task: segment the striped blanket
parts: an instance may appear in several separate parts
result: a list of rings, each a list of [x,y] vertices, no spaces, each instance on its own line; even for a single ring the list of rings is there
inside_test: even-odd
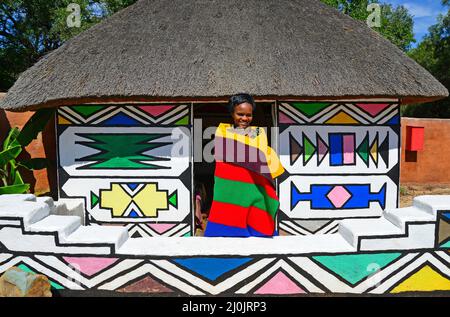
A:
[[[207,225],[204,236],[237,237],[245,237],[254,236],[269,237],[275,235],[275,219],[279,204],[273,180],[284,172],[276,153],[268,146],[267,137],[264,130],[255,127],[251,127],[254,137],[247,136],[234,132],[230,124],[220,124],[215,134],[215,157],[216,161],[214,195]]]

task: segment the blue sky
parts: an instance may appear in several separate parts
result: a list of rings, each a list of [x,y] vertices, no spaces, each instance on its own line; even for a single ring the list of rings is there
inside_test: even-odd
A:
[[[415,47],[422,40],[423,36],[428,33],[428,29],[431,25],[436,24],[437,17],[440,13],[445,14],[448,9],[441,5],[441,0],[385,0],[380,2],[390,3],[395,6],[400,5],[405,6],[414,17],[414,28],[415,38],[418,42],[413,45]]]

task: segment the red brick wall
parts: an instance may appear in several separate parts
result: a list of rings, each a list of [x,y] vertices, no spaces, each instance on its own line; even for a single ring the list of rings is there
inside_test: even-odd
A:
[[[408,118],[402,118],[402,150],[401,165],[400,170],[401,172],[400,183],[420,183],[425,184],[450,183],[450,119],[430,119]],[[406,125],[424,127],[424,146],[423,151],[412,152],[408,153],[405,149],[406,133]]]

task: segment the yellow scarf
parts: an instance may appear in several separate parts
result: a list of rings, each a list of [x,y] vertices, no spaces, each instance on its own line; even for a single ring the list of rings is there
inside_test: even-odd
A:
[[[241,134],[235,132],[232,125],[224,123],[220,123],[215,135],[224,138],[231,139],[252,147],[256,148],[264,154],[270,172],[273,179],[274,179],[284,173],[284,169],[278,157],[276,152],[268,145],[268,141],[266,133],[264,129],[253,126],[249,127],[251,131],[259,131],[255,137],[253,138],[247,135]]]

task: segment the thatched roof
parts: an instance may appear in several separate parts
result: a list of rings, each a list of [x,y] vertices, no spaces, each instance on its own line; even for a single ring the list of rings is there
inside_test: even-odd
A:
[[[326,98],[397,97],[423,101],[444,98],[449,92],[430,74],[401,51],[363,23],[346,16],[316,0],[141,0],[69,41],[45,57],[21,75],[0,106],[6,109],[21,110],[75,103],[114,100],[162,100],[178,98],[185,100],[199,100],[211,98],[225,98],[237,92],[248,92],[257,97],[322,97]]]

